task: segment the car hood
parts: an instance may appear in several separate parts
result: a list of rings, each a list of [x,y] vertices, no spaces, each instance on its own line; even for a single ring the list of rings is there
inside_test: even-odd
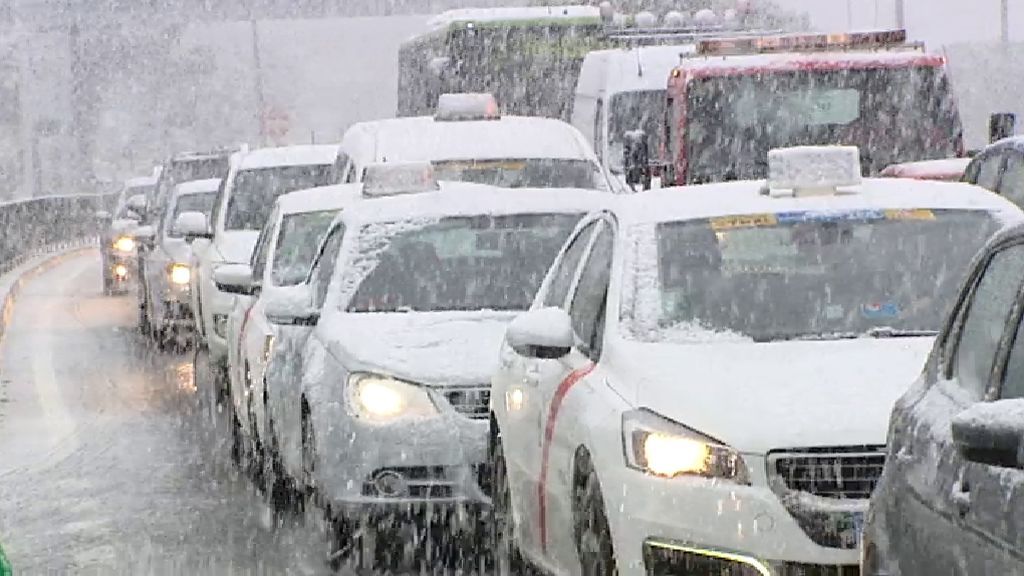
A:
[[[469,312],[407,313],[342,313],[328,329],[329,352],[350,371],[369,371],[431,386],[481,385],[489,382],[498,365],[498,353],[507,326],[516,314],[488,311]]]
[[[934,339],[926,338],[871,339],[807,342],[749,343],[724,343],[699,345],[648,344],[620,341],[610,350],[616,379],[633,379],[624,395],[634,397],[637,406],[649,409],[747,453],[765,453],[773,449],[849,445],[883,445],[886,441],[888,419],[895,402],[922,371]]]
[[[119,219],[111,221],[110,232],[113,235],[118,235],[132,232],[139,227],[139,223],[135,220],[127,219]]]
[[[217,235],[216,242],[216,246],[225,263],[249,263],[254,248],[260,232],[244,230],[245,231],[222,231]]]
[[[191,249],[188,243],[184,239],[172,238],[166,238],[163,242],[163,248],[170,260],[179,263],[189,263],[191,259]]]

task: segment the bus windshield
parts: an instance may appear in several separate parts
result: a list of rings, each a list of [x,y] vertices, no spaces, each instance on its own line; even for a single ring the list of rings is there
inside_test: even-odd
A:
[[[767,154],[770,149],[802,145],[854,145],[859,147],[865,173],[876,174],[890,164],[956,156],[960,123],[945,74],[940,68],[921,66],[910,68],[766,72],[740,76],[714,77],[694,80],[688,87],[685,133],[688,162],[687,183],[697,183],[764,178],[767,171]]]

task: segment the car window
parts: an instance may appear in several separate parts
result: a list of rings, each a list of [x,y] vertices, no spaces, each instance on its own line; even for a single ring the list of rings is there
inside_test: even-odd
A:
[[[276,211],[261,231],[256,244],[252,258],[251,266],[254,279],[261,280],[264,278],[264,274],[269,256],[274,230],[277,225]]]
[[[1015,152],[1008,155],[1004,171],[998,187],[998,193],[1015,203],[1019,205],[1024,205],[1024,157],[1019,153]]]
[[[1010,247],[999,252],[990,260],[983,275],[976,285],[970,306],[964,319],[955,353],[954,373],[961,386],[978,399],[984,397],[998,346],[1004,332],[1009,311],[1018,294],[1024,274],[1024,245]]]
[[[580,351],[596,362],[600,356],[603,331],[603,321],[610,279],[614,241],[613,230],[605,223],[600,230],[587,260],[582,269],[577,287],[569,312]]]
[[[295,286],[305,281],[324,235],[337,215],[339,210],[323,210],[314,212],[287,215],[282,219],[276,247],[274,253],[271,275],[274,286]]]
[[[338,257],[345,231],[345,226],[339,223],[336,227],[332,229],[325,240],[319,257],[311,273],[311,278],[315,292],[315,300],[314,305],[318,310],[323,306]]]
[[[990,156],[983,159],[980,165],[975,183],[980,186],[990,190],[996,190],[999,179],[1000,171],[1002,167],[1004,158],[1002,154],[995,153]]]
[[[589,244],[589,241],[598,222],[592,222],[577,234],[565,252],[559,263],[545,295],[543,305],[547,307],[565,307],[567,297],[578,268]]]

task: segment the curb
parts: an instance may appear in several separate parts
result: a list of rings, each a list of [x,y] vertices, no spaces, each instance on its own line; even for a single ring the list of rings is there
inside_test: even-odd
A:
[[[53,252],[37,256],[29,259],[0,277],[0,322],[0,345],[3,341],[6,331],[13,317],[13,309],[18,294],[26,282],[45,272],[50,270],[71,258],[92,250],[92,246],[79,245],[74,247],[66,247]]]

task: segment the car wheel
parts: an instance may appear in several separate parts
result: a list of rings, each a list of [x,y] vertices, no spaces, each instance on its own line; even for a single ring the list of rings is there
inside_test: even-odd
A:
[[[266,396],[264,396],[265,410],[267,422],[266,439],[267,451],[265,457],[267,465],[264,473],[268,483],[267,488],[271,507],[278,512],[285,512],[295,510],[299,507],[296,489],[292,480],[286,473],[281,460],[279,444],[275,430],[273,420],[266,406]]]
[[[492,499],[491,518],[489,524],[489,545],[494,565],[494,573],[498,576],[514,576],[526,573],[526,565],[520,553],[515,537],[510,487],[508,482],[506,465],[500,435],[494,442],[490,457],[490,483]]]
[[[316,489],[315,484],[315,433],[308,406],[304,400],[302,404],[301,425],[301,437],[302,441],[301,450],[301,465],[302,475],[299,488],[306,494],[307,498],[312,497],[315,493]]]
[[[612,540],[599,481],[587,458],[580,458],[577,463],[576,478],[573,495],[574,515],[574,529],[582,576],[617,576],[617,571]]]
[[[247,444],[249,455],[247,463],[254,481],[259,486],[265,488],[264,482],[265,478],[264,471],[265,458],[262,440],[256,425],[256,417],[253,405],[255,394],[251,387],[247,396],[247,414],[249,425],[249,438]]]

